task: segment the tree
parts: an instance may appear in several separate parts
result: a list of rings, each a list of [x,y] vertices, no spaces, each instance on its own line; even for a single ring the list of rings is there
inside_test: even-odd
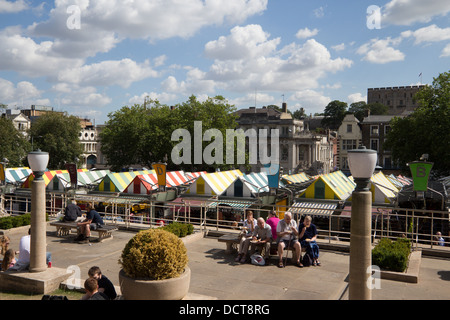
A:
[[[65,162],[73,162],[75,158],[79,158],[83,151],[83,148],[79,140],[79,136],[81,129],[80,120],[75,116],[70,116],[57,112],[48,112],[37,119],[32,125],[30,131],[30,136],[33,142],[33,148],[36,149],[38,148],[49,153],[49,160],[48,169],[63,169]]]
[[[306,114],[304,108],[301,107],[301,108],[295,111],[294,112],[292,115],[294,119],[298,119],[300,120],[306,117]]]
[[[379,103],[374,103],[368,104],[364,101],[358,101],[360,102],[355,102],[351,104],[348,110],[348,113],[352,113],[359,121],[362,121],[369,111],[371,115],[383,115],[388,113],[389,107]]]
[[[174,164],[171,158],[172,149],[181,141],[171,141],[172,133],[178,129],[185,129],[190,133],[192,147],[194,143],[194,121],[201,121],[202,129],[202,137],[207,129],[218,129],[225,138],[227,129],[232,129],[236,127],[235,107],[229,104],[226,99],[221,96],[210,98],[203,102],[198,101],[193,94],[187,101],[170,107],[153,100],[147,102],[146,106],[140,105],[135,105],[131,107],[126,106],[115,112],[108,115],[109,119],[106,123],[105,127],[100,136],[102,144],[102,151],[113,170],[119,170],[124,167],[136,164],[140,164],[150,167],[153,162],[163,161],[167,158],[168,169],[199,170],[205,170],[219,168],[227,168],[226,161],[222,161],[223,164],[211,165],[204,163],[194,165],[194,147],[191,148],[190,163]],[[205,147],[215,141],[214,137],[211,141],[201,141],[203,151]]]
[[[421,89],[414,97],[420,106],[409,116],[404,118],[394,118],[391,123],[391,130],[387,136],[386,147],[392,151],[393,160],[398,163],[405,169],[408,162],[419,160],[422,154],[429,154],[429,161],[434,162],[433,171],[438,175],[450,175],[450,142],[450,72],[445,72],[434,78],[432,86],[428,85]]]
[[[342,122],[345,116],[347,109],[348,106],[346,102],[338,101],[339,100],[334,100],[329,103],[326,107],[324,111],[324,117],[321,122],[321,124],[327,128],[337,130]]]
[[[27,155],[30,150],[30,145],[26,138],[15,128],[13,123],[11,120],[4,117],[0,117],[0,162],[5,158],[9,160],[8,167],[20,166],[24,165]]]

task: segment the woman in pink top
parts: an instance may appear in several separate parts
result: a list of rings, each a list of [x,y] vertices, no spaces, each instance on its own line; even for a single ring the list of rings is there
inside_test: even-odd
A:
[[[274,240],[276,240],[277,236],[276,228],[280,219],[277,216],[277,215],[276,211],[269,211],[268,215],[268,219],[266,221],[267,224],[270,225],[272,233],[273,239]]]

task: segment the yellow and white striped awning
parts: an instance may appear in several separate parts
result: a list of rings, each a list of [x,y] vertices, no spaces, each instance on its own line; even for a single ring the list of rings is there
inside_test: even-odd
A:
[[[238,176],[243,176],[243,173],[239,170],[227,170],[229,171],[224,171],[202,174],[190,186],[186,193],[189,194],[205,195],[208,196],[220,195],[235,181]]]
[[[310,178],[306,173],[303,172],[301,173],[290,175],[284,175],[281,177],[290,183],[303,183],[308,181],[311,180],[311,176]]]

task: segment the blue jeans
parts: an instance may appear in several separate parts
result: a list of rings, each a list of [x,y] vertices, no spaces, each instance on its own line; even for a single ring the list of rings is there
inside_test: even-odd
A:
[[[316,242],[317,241],[307,241],[303,240],[302,242],[301,240],[301,246],[306,248],[306,252],[311,255],[312,259],[318,259],[319,257],[319,247]]]

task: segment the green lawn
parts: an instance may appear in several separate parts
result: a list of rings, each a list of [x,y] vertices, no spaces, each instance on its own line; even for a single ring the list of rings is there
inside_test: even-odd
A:
[[[30,295],[20,294],[14,293],[0,292],[0,300],[41,300],[43,296],[42,294],[36,295]],[[70,300],[80,300],[84,293],[78,292],[79,291],[68,290],[58,289],[48,295],[65,296]]]

